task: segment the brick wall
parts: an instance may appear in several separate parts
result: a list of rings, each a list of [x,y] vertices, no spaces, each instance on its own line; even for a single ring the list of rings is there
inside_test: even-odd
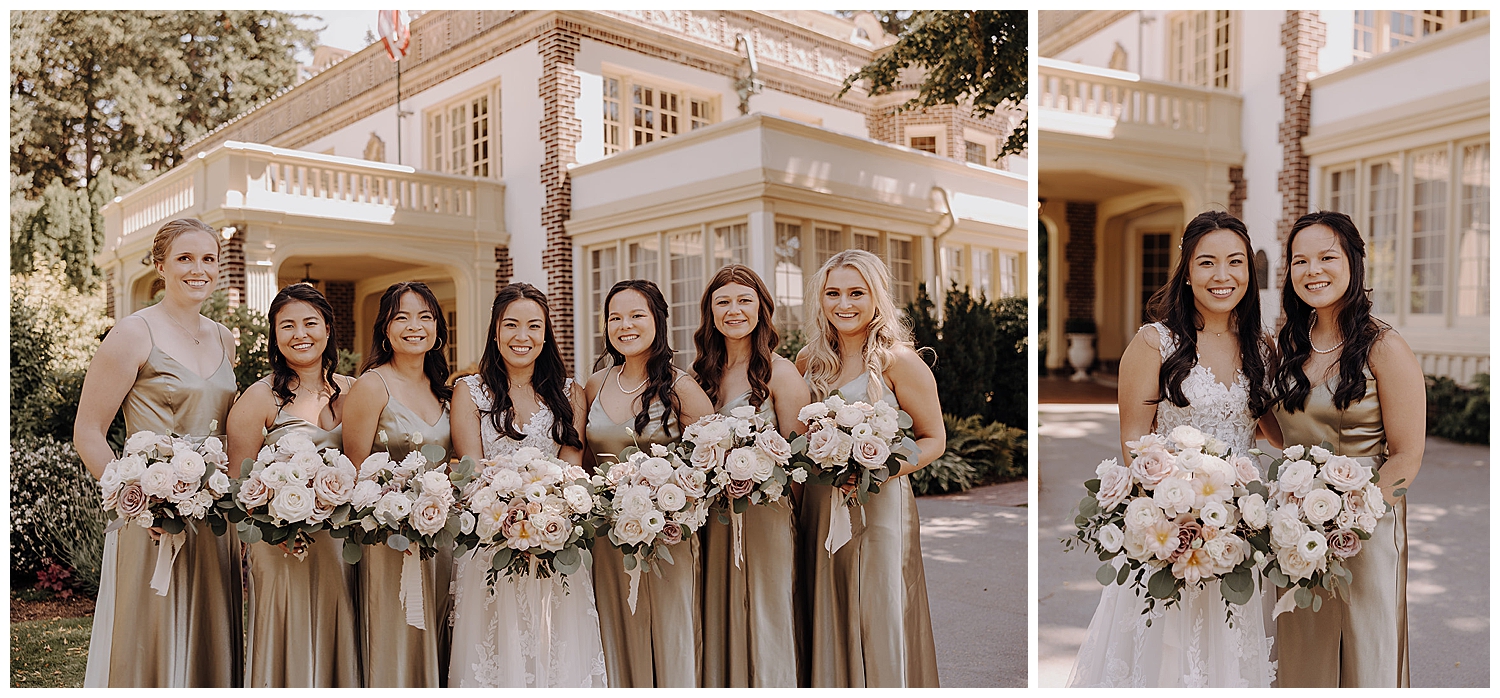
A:
[[[571,200],[571,181],[565,165],[576,161],[576,145],[582,135],[582,125],[574,111],[574,104],[581,91],[580,80],[574,69],[575,59],[580,45],[581,33],[567,22],[557,22],[540,35],[538,49],[543,65],[538,94],[543,104],[543,117],[540,123],[540,138],[545,152],[540,172],[545,194],[541,214],[541,222],[546,242],[542,262],[548,283],[550,311],[555,334],[565,365],[572,365],[574,345],[573,270],[572,243],[563,226],[570,216]]]
[[[354,315],[355,285],[354,281],[324,281],[325,295],[334,312],[334,326],[337,348],[355,352],[355,319]]]
[[[985,143],[990,160],[986,164],[991,167],[998,165],[994,158],[1013,127],[1008,116],[996,112],[983,119],[976,118],[969,109],[946,104],[898,113],[895,106],[872,110],[865,118],[871,140],[907,145],[907,127],[918,126],[940,125],[944,127],[944,140],[948,159],[965,162],[965,128],[980,131],[988,136]]]
[[[495,276],[495,290],[497,294],[502,289],[509,284],[514,275],[513,271],[513,260],[509,255],[507,246],[495,246],[495,261],[497,265]]]
[[[1244,168],[1240,166],[1230,166],[1228,175],[1231,186],[1230,197],[1227,210],[1230,215],[1243,220],[1243,205],[1247,195],[1247,183],[1244,176]]]
[[[1094,319],[1095,278],[1094,267],[1096,251],[1095,230],[1097,211],[1096,204],[1091,202],[1067,202],[1065,216],[1069,231],[1064,257],[1068,267],[1068,279],[1064,290],[1067,303],[1067,319]]]
[[[237,230],[233,237],[221,245],[220,273],[216,289],[225,289],[230,307],[238,307],[246,297],[246,275],[244,250],[245,234],[243,230]]]
[[[106,317],[111,318],[115,317],[116,298],[115,291],[116,271],[112,268],[105,270],[105,289],[106,311]]]
[[[1287,11],[1281,34],[1282,45],[1285,52],[1284,70],[1280,77],[1280,93],[1283,99],[1283,116],[1278,131],[1278,141],[1282,148],[1282,164],[1277,177],[1277,186],[1281,199],[1280,216],[1276,224],[1277,240],[1284,243],[1286,233],[1297,218],[1309,211],[1308,192],[1308,159],[1302,149],[1302,138],[1307,135],[1310,119],[1311,92],[1308,88],[1308,74],[1316,70],[1319,48],[1326,43],[1326,27],[1316,11]]]

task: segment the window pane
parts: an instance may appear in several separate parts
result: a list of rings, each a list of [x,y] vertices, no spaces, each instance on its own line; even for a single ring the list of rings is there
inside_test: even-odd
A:
[[[1444,310],[1444,293],[1447,240],[1447,203],[1449,172],[1449,162],[1446,149],[1416,154],[1413,161],[1413,204],[1412,215],[1410,312],[1414,314],[1441,314]]]
[[[965,140],[965,158],[967,162],[982,165],[989,165],[987,154],[983,144]]]
[[[802,254],[801,225],[777,222],[776,227],[774,284],[776,305],[775,314],[778,328],[784,332],[789,329],[802,329],[802,306],[805,280],[801,264]]]
[[[973,256],[974,290],[985,299],[995,298],[993,283],[993,273],[992,262],[994,254],[992,250],[984,249],[974,249]]]
[[[1168,281],[1170,270],[1170,233],[1151,233],[1142,235],[1142,269],[1140,294],[1140,324],[1149,323],[1149,299],[1158,289]]]
[[[904,306],[915,299],[914,248],[913,243],[909,240],[888,235],[889,263],[893,280],[893,290],[897,305]]]
[[[1456,305],[1457,314],[1461,316],[1487,316],[1489,308],[1489,224],[1488,220],[1489,188],[1489,143],[1463,147],[1458,260],[1459,264]]]
[[[629,265],[629,278],[650,280],[654,283],[660,283],[659,270],[659,244],[657,236],[653,235],[649,237],[627,243],[627,254]]]
[[[964,288],[968,285],[962,248],[943,247],[942,252],[946,277],[945,284],[945,290],[955,284],[960,288]]]
[[[1013,253],[1001,253],[1001,261],[1000,294],[1003,298],[1023,295],[1023,290],[1020,269],[1020,255]]]
[[[853,232],[853,249],[858,249],[870,252],[883,259],[884,257],[879,242],[880,239],[878,234],[873,234]]]
[[[741,223],[728,226],[714,227],[714,270],[730,264],[738,264],[749,265],[747,224]]]
[[[935,154],[937,153],[937,138],[934,136],[914,136],[910,138],[910,147],[913,149]]]
[[[668,235],[669,255],[669,270],[668,291],[670,338],[675,353],[674,364],[685,370],[690,369],[695,352],[692,336],[699,322],[699,303],[704,284],[703,271],[704,262],[703,235],[698,231]]]
[[[831,257],[844,249],[842,230],[830,228],[815,227],[816,246],[813,267],[814,271]]]
[[[604,155],[610,155],[619,152],[621,148],[620,133],[621,129],[620,118],[620,83],[618,79],[606,77],[603,81],[603,87]]]
[[[1387,314],[1395,312],[1396,290],[1396,240],[1398,225],[1400,186],[1400,164],[1398,159],[1391,158],[1370,165],[1368,207],[1370,239],[1367,268],[1373,306],[1372,313]]]
[[[591,357],[586,357],[587,365],[592,367],[592,360],[605,354],[604,333],[604,300],[609,290],[618,280],[618,252],[614,244],[607,247],[591,250],[589,256],[589,290],[590,306],[588,310],[591,318],[589,322],[592,353]]]
[[[1353,209],[1354,170],[1350,169],[1331,171],[1329,182],[1329,197],[1327,210],[1339,212],[1347,212]]]

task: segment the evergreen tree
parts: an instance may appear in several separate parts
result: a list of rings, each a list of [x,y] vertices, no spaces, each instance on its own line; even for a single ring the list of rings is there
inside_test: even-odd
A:
[[[993,356],[993,373],[990,384],[990,400],[984,414],[988,420],[1024,429],[1026,424],[1029,401],[1026,359],[1027,327],[1027,299],[1023,297],[1008,297],[995,300],[989,304],[994,326],[994,338],[990,345]]]
[[[938,348],[939,368],[935,372],[944,412],[961,417],[985,414],[995,367],[996,349],[993,345],[994,321],[987,305],[973,297],[966,288],[961,289],[952,283],[945,299],[941,337]]]

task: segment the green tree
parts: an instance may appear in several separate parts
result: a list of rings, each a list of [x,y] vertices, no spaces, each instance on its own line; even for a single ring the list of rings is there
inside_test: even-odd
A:
[[[1026,349],[1028,326],[1027,298],[1021,297],[1008,297],[992,301],[989,306],[993,318],[994,338],[988,347],[993,356],[993,371],[989,391],[990,399],[984,414],[987,419],[1014,427],[1025,428],[1029,400],[1026,359]]]
[[[995,325],[990,306],[952,283],[944,301],[944,319],[937,349],[940,369],[935,372],[944,412],[963,417],[985,414],[997,357],[997,347],[993,346]]]
[[[944,104],[968,106],[977,118],[986,118],[1002,105],[1019,106],[1028,92],[1027,10],[918,10],[903,19],[898,11],[877,11],[883,26],[902,30],[894,44],[878,53],[870,63],[845,79],[839,95],[847,93],[859,80],[869,80],[868,92],[873,96],[891,93],[900,87],[902,69],[917,67],[926,72],[917,95],[900,106],[902,111]],[[1023,152],[1026,148],[1028,121],[1024,118],[1007,140],[999,155]]]

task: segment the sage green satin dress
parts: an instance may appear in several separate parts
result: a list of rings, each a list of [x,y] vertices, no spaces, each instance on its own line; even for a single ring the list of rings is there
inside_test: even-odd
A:
[[[702,624],[700,600],[700,543],[695,535],[669,549],[674,563],[660,562],[660,577],[648,570],[640,576],[636,609],[633,614],[628,604],[630,580],[624,570],[624,554],[606,539],[597,540],[592,550],[594,562],[593,578],[609,687],[698,687],[702,669]],[[613,422],[596,397],[589,410],[586,429],[587,447],[603,461],[611,461],[628,445],[649,449],[649,444],[668,444],[681,436],[674,417],[668,417],[663,426],[664,405],[654,400],[649,410],[650,423],[645,433],[634,439],[627,430],[633,423],[633,416],[623,424]]]
[[[920,544],[918,510],[908,477],[891,479],[862,506],[851,509],[852,539],[831,556],[824,548],[834,487],[808,485],[801,507],[801,559],[810,628],[808,670],[812,687],[938,687],[938,675]],[[847,401],[867,401],[868,373],[838,389]],[[887,388],[880,399],[899,408],[894,393]]]
[[[147,530],[131,524],[106,535],[101,568],[101,579],[84,684],[88,687],[240,687],[243,674],[240,544],[236,535],[215,536],[207,525],[190,524],[185,531],[186,542],[174,561],[168,595],[160,596],[149,586],[157,558],[157,546]],[[236,396],[236,383],[228,355],[206,379],[158,348],[154,342],[122,406],[128,435],[144,430],[197,438],[222,435],[228,411]]]
[[[789,489],[779,502],[752,505],[740,516],[743,562],[735,566],[732,525],[719,523],[717,512],[711,512],[703,532],[704,580],[703,644],[704,646],[703,687],[770,687],[793,688],[798,687],[798,610],[800,605],[796,589],[796,523]],[[751,404],[749,391],[728,401],[718,412],[728,416],[733,409]],[[774,402],[768,395],[758,414],[775,428],[776,422]]]
[[[1319,611],[1301,607],[1276,618],[1276,643],[1279,654],[1278,677],[1280,687],[1406,687],[1410,686],[1406,599],[1407,559],[1406,505],[1404,496],[1390,513],[1381,518],[1369,540],[1364,541],[1361,552],[1344,564],[1354,576],[1347,600],[1316,590],[1324,598]],[[1378,467],[1386,458],[1387,444],[1375,377],[1366,368],[1366,394],[1342,412],[1333,405],[1333,379],[1311,389],[1305,410],[1290,414],[1278,404],[1274,410],[1286,444],[1319,445],[1327,441],[1336,454],[1362,459]],[[1382,489],[1393,488],[1392,482],[1381,482]]]
[[[406,688],[446,686],[451,628],[448,623],[452,600],[450,588],[454,565],[451,548],[421,562],[425,630],[407,624],[405,609],[400,600],[401,572],[405,554],[382,544],[366,546],[357,568],[361,652],[365,687],[391,687]],[[448,405],[444,404],[441,416],[435,424],[429,424],[391,395],[378,421],[375,449],[383,448],[378,432],[385,431],[391,460],[399,462],[412,451],[433,443],[452,454]],[[417,444],[410,435],[422,434],[421,443]]]
[[[246,546],[249,572],[249,597],[245,686],[256,688],[308,687],[356,688],[361,686],[360,649],[355,605],[356,583],[354,567],[342,562],[343,539],[334,539],[326,529],[315,534],[303,560],[284,553],[280,547],[260,542]],[[319,451],[342,448],[342,424],[329,430],[279,409],[264,442],[272,445],[288,434],[299,433],[311,439]]]

